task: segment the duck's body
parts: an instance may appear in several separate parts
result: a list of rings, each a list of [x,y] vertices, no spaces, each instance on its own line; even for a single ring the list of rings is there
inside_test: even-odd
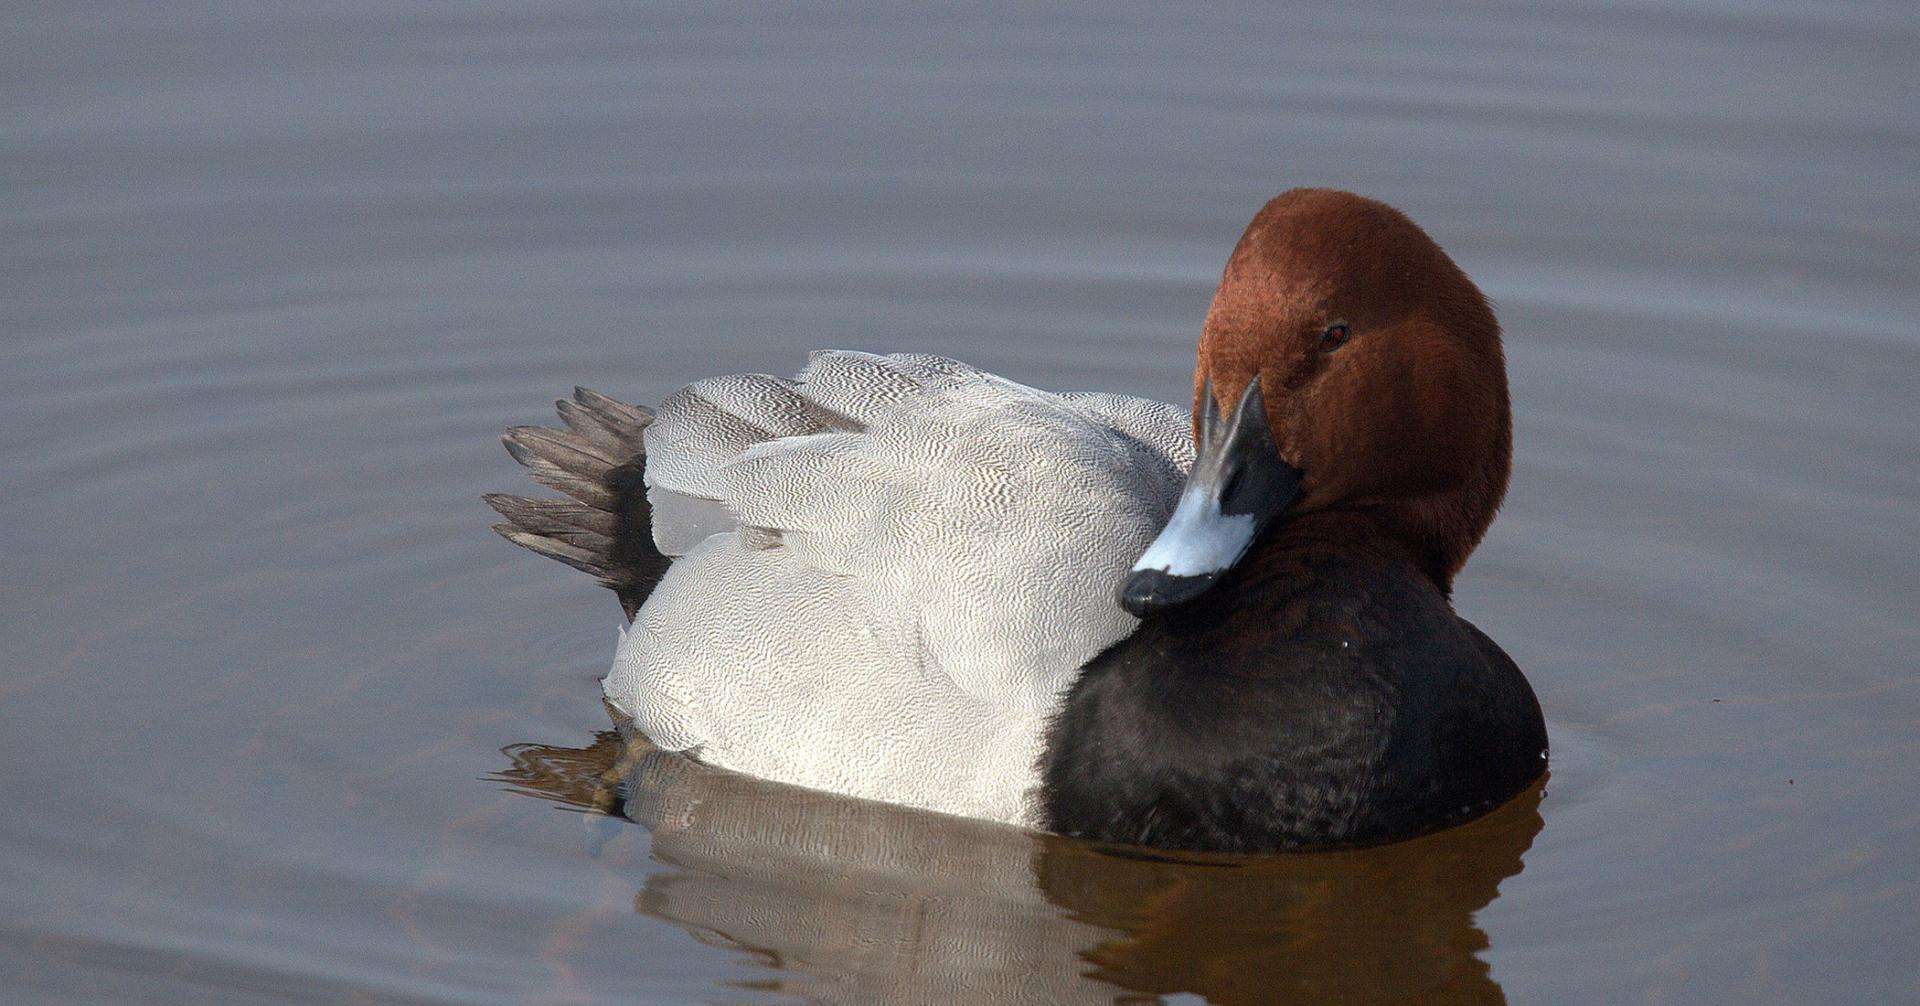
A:
[[[1050,395],[936,356],[819,353],[795,381],[752,375],[704,380],[663,401],[657,416],[584,392],[560,407],[571,433],[516,429],[507,443],[533,474],[581,503],[492,497],[508,538],[601,576],[633,617],[605,685],[607,699],[655,743],[724,767],[799,785],[1116,842],[1241,851],[1389,840],[1471,817],[1514,795],[1544,769],[1545,733],[1533,694],[1510,659],[1449,607],[1450,580],[1490,520],[1507,478],[1508,420],[1497,330],[1477,291],[1413,225],[1387,207],[1344,194],[1302,189],[1269,203],[1234,253],[1203,338],[1194,411],[1116,395]],[[1352,326],[1370,338],[1336,357]]]
[[[605,688],[607,698],[653,741],[715,765],[781,781],[957,814],[1039,827],[1034,795],[1043,729],[1078,667],[1132,630],[1136,620],[1112,602],[1113,587],[1165,522],[1192,457],[1184,409],[1120,395],[1049,395],[935,356],[817,353],[796,381],[746,375],[703,380],[665,400],[645,432],[647,489],[657,544],[675,560],[625,632]]]

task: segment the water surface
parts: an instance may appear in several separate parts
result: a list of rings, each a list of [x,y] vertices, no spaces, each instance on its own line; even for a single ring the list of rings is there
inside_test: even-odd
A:
[[[1905,5],[1699,4],[1604,7],[1581,4],[1058,13],[1007,6],[943,15],[845,7],[832,14],[739,7],[305,5],[287,10],[41,5],[14,15],[0,57],[0,663],[0,979],[12,1001],[827,1002],[1266,1002],[1289,994],[1456,1002],[1919,1000],[1920,890],[1920,630],[1920,377],[1920,30]],[[494,438],[579,382],[644,403],[711,372],[793,370],[813,347],[940,351],[1038,386],[1185,398],[1199,320],[1232,240],[1265,197],[1307,183],[1378,195],[1419,219],[1493,296],[1505,325],[1518,431],[1506,509],[1459,582],[1458,607],[1516,657],[1541,695],[1556,749],[1550,784],[1475,825],[1386,849],[1256,862],[1121,856],[1056,839],[768,786],[621,746],[597,700],[619,613],[584,577],[494,539],[479,493],[523,485]]]

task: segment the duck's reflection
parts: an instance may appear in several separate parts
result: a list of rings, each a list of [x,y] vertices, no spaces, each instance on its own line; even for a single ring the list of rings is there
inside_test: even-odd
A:
[[[624,815],[651,831],[653,856],[668,868],[645,876],[635,904],[640,912],[679,924],[704,941],[738,948],[780,972],[770,988],[820,1002],[1074,1003],[1147,1001],[1183,991],[1219,1003],[1422,1001],[1499,1002],[1504,998],[1478,955],[1489,943],[1472,918],[1522,866],[1522,856],[1541,826],[1538,787],[1480,821],[1433,836],[1370,850],[1249,859],[1152,855],[1112,849],[774,784],[716,770],[624,741],[611,730],[583,749],[518,744],[506,752],[514,763],[497,777],[522,792],[574,806]]]

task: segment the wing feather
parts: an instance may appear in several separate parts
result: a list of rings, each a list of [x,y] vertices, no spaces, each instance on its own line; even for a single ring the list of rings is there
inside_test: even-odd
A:
[[[1052,395],[934,356],[816,353],[794,381],[750,375],[701,381],[663,401],[646,433],[650,495],[676,494],[715,501],[759,542],[823,576],[849,577],[880,602],[876,612],[921,642],[912,659],[980,700],[1026,709],[1049,704],[1066,674],[1132,629],[1133,619],[1112,603],[1112,588],[1165,520],[1191,456],[1184,414],[1170,406],[1117,395]],[[654,533],[663,550],[677,555],[691,546],[684,533],[664,534],[658,518]],[[656,514],[673,511],[656,500]]]

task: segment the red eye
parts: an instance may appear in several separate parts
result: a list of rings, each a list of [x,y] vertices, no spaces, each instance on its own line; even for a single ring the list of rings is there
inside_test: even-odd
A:
[[[1330,352],[1338,348],[1346,342],[1350,336],[1350,329],[1347,324],[1341,323],[1329,326],[1321,334],[1318,340],[1318,348],[1321,353]]]

